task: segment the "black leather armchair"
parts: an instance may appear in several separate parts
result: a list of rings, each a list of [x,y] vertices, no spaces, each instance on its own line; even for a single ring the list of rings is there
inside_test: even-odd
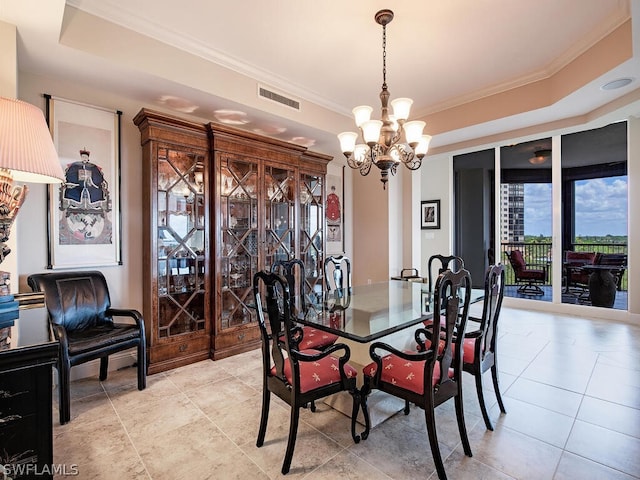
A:
[[[137,310],[112,308],[106,280],[100,271],[80,271],[78,272],[59,272],[32,274],[26,279],[32,290],[44,292],[45,302],[52,331],[59,344],[59,357],[56,367],[58,371],[60,424],[66,424],[70,419],[70,367],[100,358],[100,381],[107,379],[108,363],[108,356],[116,352],[137,347],[138,390],[143,390],[146,386],[146,349],[144,323],[141,315]],[[115,323],[112,317],[131,317],[135,323]]]

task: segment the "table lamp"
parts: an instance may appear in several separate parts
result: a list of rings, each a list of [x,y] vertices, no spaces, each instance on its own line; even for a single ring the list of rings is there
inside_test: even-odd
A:
[[[24,185],[14,185],[14,181],[32,183],[61,183],[65,177],[47,125],[42,111],[34,105],[15,99],[0,97],[0,263],[11,251],[5,244],[10,234],[10,229],[25,198],[28,188]]]
[[[61,183],[65,177],[47,125],[42,111],[34,105],[15,99],[0,97],[0,264],[11,251],[5,242],[9,239],[10,229],[25,198],[28,189],[26,185],[14,185],[14,181],[40,183]],[[10,293],[9,284],[10,273],[0,271],[0,327],[12,326],[14,319],[18,318],[18,303]]]

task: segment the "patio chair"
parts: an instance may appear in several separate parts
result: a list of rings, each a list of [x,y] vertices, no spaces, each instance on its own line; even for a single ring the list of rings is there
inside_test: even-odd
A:
[[[544,291],[538,286],[546,284],[547,278],[547,265],[537,264],[527,264],[524,259],[522,252],[516,249],[511,251],[507,255],[514,272],[515,281],[518,286],[517,292],[528,295],[544,295]]]

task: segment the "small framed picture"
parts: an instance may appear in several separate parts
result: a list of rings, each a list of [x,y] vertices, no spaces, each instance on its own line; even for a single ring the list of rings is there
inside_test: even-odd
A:
[[[431,296],[430,292],[424,291],[422,292],[421,293],[421,315],[425,315],[429,314],[431,310],[430,305],[431,307]]]
[[[428,200],[421,202],[421,206],[420,213],[421,217],[420,221],[421,223],[421,229],[440,229],[440,200]]]

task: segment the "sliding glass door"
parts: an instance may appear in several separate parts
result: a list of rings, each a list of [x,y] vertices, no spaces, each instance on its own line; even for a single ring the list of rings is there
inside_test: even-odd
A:
[[[480,277],[488,264],[501,261],[506,267],[506,296],[534,301],[557,302],[621,309],[627,309],[627,281],[629,274],[627,266],[627,128],[625,121],[596,129],[564,135],[554,138],[545,138],[454,156],[454,209],[455,215],[454,252],[459,255],[473,268],[472,278]],[[553,189],[561,191],[559,206],[554,204]],[[553,182],[556,157],[561,174],[556,173],[556,186]],[[552,152],[552,145],[560,145],[559,152]],[[495,178],[495,165],[499,165],[499,178]],[[554,224],[561,226],[554,237]]]

